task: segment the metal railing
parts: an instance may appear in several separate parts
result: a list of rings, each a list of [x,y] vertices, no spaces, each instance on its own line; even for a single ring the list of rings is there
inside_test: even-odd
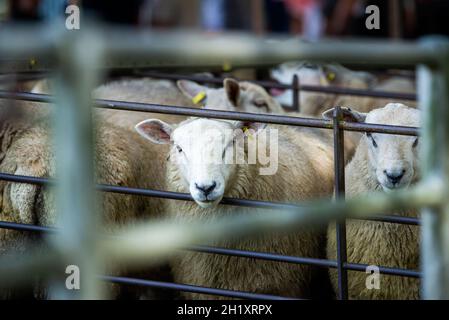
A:
[[[329,60],[344,62],[364,54],[367,63],[382,65],[406,65],[423,64],[418,75],[420,97],[424,108],[423,139],[423,181],[409,190],[390,195],[377,195],[333,203],[321,202],[299,206],[244,199],[224,199],[223,204],[285,209],[277,218],[262,214],[257,217],[243,217],[220,221],[217,225],[201,226],[202,230],[194,229],[197,234],[193,239],[186,236],[185,243],[169,246],[162,255],[168,254],[177,248],[181,247],[209,254],[225,254],[291,263],[303,263],[324,267],[337,268],[339,276],[339,298],[347,298],[347,270],[365,271],[366,265],[346,262],[346,252],[344,222],[345,213],[353,213],[352,218],[366,218],[382,211],[402,207],[428,207],[423,213],[423,271],[424,289],[423,294],[425,298],[448,298],[449,274],[448,254],[444,250],[447,232],[445,204],[445,186],[449,170],[446,161],[448,130],[445,126],[448,107],[447,87],[448,67],[445,60],[449,57],[448,43],[438,40],[422,44],[391,44],[375,43],[362,46],[352,43],[339,45],[322,43],[314,45],[298,45],[274,51],[259,40],[243,38],[225,37],[217,40],[219,49],[233,43],[236,52],[219,51],[211,45],[206,61],[216,62],[235,60],[234,65],[253,59],[259,61],[265,59],[271,63],[292,59],[306,59]],[[337,261],[283,256],[270,253],[252,252],[203,246],[188,246],[202,237],[213,239],[225,235],[237,233],[252,233],[265,229],[287,228],[292,222],[299,223],[314,219],[310,212],[326,212],[330,212],[320,218],[335,218],[341,221],[338,225],[338,256]],[[417,128],[348,123],[341,121],[337,108],[333,121],[273,115],[210,110],[117,101],[95,100],[96,107],[225,119],[243,120],[330,129],[334,129],[335,153],[335,189],[340,196],[344,194],[343,130],[362,131],[409,135],[417,135]],[[171,50],[178,50],[175,56],[187,52],[189,62],[205,59],[203,48],[191,51],[185,50],[177,35],[152,35],[163,43],[139,43],[138,49],[127,40],[119,48],[111,39],[104,43],[103,53],[113,57],[124,58],[140,57],[145,53],[153,58],[170,62],[173,58]],[[131,279],[105,277],[110,281],[162,287],[190,291],[250,298],[255,294],[241,292],[235,295],[212,288],[186,288],[181,285]],[[157,190],[148,190],[115,186],[98,185],[97,190],[192,201],[190,195]],[[0,98],[20,99],[43,102],[54,102],[50,96],[25,93],[0,92]],[[50,55],[48,47],[31,42],[20,43],[5,49],[7,53],[33,48]],[[14,182],[46,184],[48,179],[1,174],[0,178]],[[0,227],[22,230],[45,232],[56,231],[48,228],[14,223],[2,222]],[[406,270],[380,266],[381,273],[403,276],[419,277],[420,273],[414,270]],[[419,224],[420,220],[406,217],[384,216],[370,219],[393,223]],[[83,223],[70,226],[73,235],[93,218],[85,215]],[[89,252],[89,247],[75,243],[76,253]],[[151,252],[151,244],[146,248],[134,249],[137,257],[144,252]],[[96,297],[95,288],[87,288],[85,297]],[[128,255],[108,247],[109,252],[123,258]],[[89,275],[94,275],[95,264],[86,268]],[[84,195],[71,195],[75,201],[83,201]],[[128,38],[138,41],[140,36],[130,34]],[[63,238],[68,227],[68,223],[59,234]],[[381,57],[372,53],[385,50]],[[65,170],[74,170],[67,162]],[[272,223],[268,227],[264,219],[268,219]],[[86,231],[91,238],[94,231]],[[198,40],[199,35],[188,35]],[[362,203],[364,207],[364,213],[360,213]],[[68,57],[76,62],[76,56]],[[82,105],[90,105],[84,99]],[[220,231],[211,234],[210,230]],[[65,185],[59,183],[61,190]],[[0,39],[6,36],[0,33]]]

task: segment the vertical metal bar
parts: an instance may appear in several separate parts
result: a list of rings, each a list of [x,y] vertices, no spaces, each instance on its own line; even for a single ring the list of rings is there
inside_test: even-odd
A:
[[[449,57],[449,42],[444,42],[428,39],[423,45],[433,46],[435,52],[441,56],[439,69],[422,66],[418,66],[418,85],[419,101],[422,108],[422,143],[420,143],[422,164],[422,179],[428,179],[436,176],[442,178],[444,183],[449,182]],[[422,227],[421,260],[423,273],[422,290],[422,298],[427,299],[449,299],[449,201],[436,208],[426,208],[422,210]]]
[[[56,163],[58,186],[56,191],[58,222],[63,232],[55,238],[55,246],[64,254],[67,265],[73,265],[79,270],[80,288],[69,290],[64,280],[60,281],[62,277],[67,277],[67,269],[60,272],[64,273],[55,281],[51,294],[52,298],[63,299],[94,299],[102,297],[100,283],[97,278],[100,268],[101,260],[97,251],[97,241],[96,236],[98,232],[99,218],[97,212],[95,191],[93,183],[94,171],[93,161],[94,157],[93,148],[92,107],[91,95],[92,89],[96,83],[96,71],[101,59],[101,44],[96,36],[79,31],[75,33],[69,33],[65,35],[59,50],[60,70],[57,92],[57,100],[58,106],[55,110],[55,143]],[[72,269],[74,275],[77,273]]]
[[[299,88],[299,77],[295,74],[293,77],[292,84],[293,96],[292,94],[293,99],[292,104],[293,110],[295,110],[298,112],[300,112],[300,98],[299,93],[300,95]]]
[[[334,152],[335,190],[335,197],[341,199],[345,199],[345,171],[344,148],[344,131],[340,128],[339,123],[342,119],[342,114],[341,109],[338,105],[334,110],[333,117]],[[345,219],[336,222],[337,252],[337,263],[338,285],[338,296],[340,300],[348,300],[348,295],[347,271],[343,265],[347,262],[346,231]]]

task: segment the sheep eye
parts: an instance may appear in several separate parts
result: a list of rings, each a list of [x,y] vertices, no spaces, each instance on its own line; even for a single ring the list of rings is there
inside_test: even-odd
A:
[[[376,142],[371,133],[367,133],[366,136],[370,138],[374,147],[377,148],[378,146]]]
[[[420,138],[416,138],[412,146],[414,148],[418,145],[419,139]]]
[[[176,148],[179,153],[181,153],[183,151],[181,147],[177,145]]]
[[[255,105],[259,108],[264,108],[268,109],[268,106],[266,102],[264,101],[254,101],[254,105]]]

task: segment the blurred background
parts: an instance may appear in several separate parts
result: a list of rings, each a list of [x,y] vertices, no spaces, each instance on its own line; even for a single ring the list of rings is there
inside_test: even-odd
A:
[[[67,5],[72,4],[80,5],[81,11],[81,18],[92,15],[110,23],[135,25],[144,28],[172,29],[177,28],[199,29],[209,32],[219,32],[227,30],[252,32],[256,34],[277,33],[301,36],[308,40],[316,40],[323,37],[342,37],[346,36],[369,37],[382,37],[412,39],[428,34],[442,34],[449,35],[449,0],[397,0],[379,1],[357,0],[130,0],[124,1],[90,0],[0,0],[0,25],[14,21],[27,22],[36,22],[49,21],[57,17],[63,17]],[[365,8],[370,5],[377,5],[380,10],[380,29],[368,30],[365,25],[366,17]]]

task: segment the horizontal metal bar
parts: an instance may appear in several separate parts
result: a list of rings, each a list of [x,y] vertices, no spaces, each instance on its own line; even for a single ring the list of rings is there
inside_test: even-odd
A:
[[[169,114],[233,120],[260,122],[283,125],[288,125],[309,127],[327,129],[332,129],[333,125],[332,121],[323,119],[286,116],[267,114],[260,114],[240,112],[204,109],[191,108],[187,107],[140,103],[109,100],[99,99],[95,99],[95,107],[110,109]],[[365,132],[373,132],[415,136],[419,134],[419,128],[413,127],[398,126],[374,124],[346,122],[342,121],[340,125],[342,129],[350,131]],[[39,94],[27,93],[17,93],[0,90],[0,98],[15,99],[48,103],[53,101],[52,96]]]
[[[309,43],[283,36],[270,35],[266,37],[258,37],[240,33],[225,33],[213,34],[200,32],[152,31],[137,29],[116,28],[109,26],[103,30],[85,27],[85,33],[96,34],[104,43],[107,58],[101,63],[105,65],[126,68],[134,67],[171,66],[175,65],[192,66],[200,64],[207,66],[229,64],[235,67],[250,65],[271,65],[293,60],[331,61],[346,63],[362,60],[364,64],[380,66],[403,67],[422,63],[437,66],[440,55],[433,46],[409,42],[398,42],[369,40],[348,40],[343,42],[335,39],[328,39],[317,42]],[[0,57],[11,58],[24,53],[39,58],[46,58],[56,64],[60,61],[55,58],[57,45],[67,34],[66,30],[49,25],[45,26],[21,27],[15,26],[5,27],[0,30],[0,43],[5,43],[9,45],[0,47]]]
[[[194,246],[187,249],[199,252],[234,256],[265,260],[272,261],[311,265],[320,267],[337,268],[337,261],[333,260],[301,257],[297,257],[268,253],[240,250],[205,246]],[[420,272],[418,271],[391,267],[379,266],[379,272],[382,274],[386,274],[410,277],[420,277]],[[348,270],[360,271],[365,272],[369,264],[348,263],[344,263],[343,267]]]
[[[417,101],[417,98],[416,94],[405,93],[384,91],[377,90],[361,89],[345,88],[330,86],[321,86],[303,85],[299,84],[299,90],[302,91],[318,92],[322,93],[369,97],[382,98]],[[136,73],[141,76],[146,76],[155,78],[175,80],[190,80],[202,83],[222,84],[225,77],[215,77],[213,78],[205,76],[195,75],[186,75],[166,73],[151,71],[145,71]],[[251,80],[235,79],[239,81],[248,81],[266,88],[288,89],[292,90],[294,89],[292,84],[284,84],[272,81],[263,81]]]
[[[29,81],[38,80],[44,78],[49,75],[47,73],[39,72],[33,72],[31,73],[22,73],[4,74],[0,74],[0,83],[13,83],[17,81]]]
[[[289,263],[310,265],[322,267],[335,268],[336,266],[336,261],[324,259],[301,257],[287,256],[278,254],[258,252],[242,250],[223,248],[208,246],[194,246],[186,248],[188,250],[205,253],[233,256],[249,258]]]
[[[216,254],[240,257],[264,260],[298,264],[305,264],[319,267],[336,268],[338,263],[334,260],[300,257],[289,256],[277,254],[233,249],[198,245],[185,248],[185,250],[194,251],[203,253]],[[56,227],[41,226],[37,226],[29,224],[25,224],[2,221],[0,221],[0,228],[21,231],[25,231],[54,234],[59,231]],[[383,274],[412,277],[420,277],[420,273],[419,271],[388,267],[383,266],[379,266],[379,272]],[[349,270],[360,271],[365,272],[367,264],[350,263],[346,263],[342,266]]]
[[[29,224],[18,223],[5,221],[0,221],[0,229],[6,229],[18,231],[25,231],[42,233],[51,234],[58,232],[57,228],[52,227],[35,225]]]
[[[420,271],[412,270],[397,268],[378,266],[379,270],[379,273],[384,274],[407,277],[418,278],[422,277],[422,273]],[[365,272],[367,267],[370,266],[367,264],[345,263],[343,267],[349,270]]]
[[[266,300],[299,300],[296,298],[284,297],[265,294],[259,294],[247,292],[213,288],[191,285],[149,280],[112,276],[100,276],[99,278],[102,280],[114,283],[132,285],[146,286],[179,291],[189,292],[210,295],[215,295],[243,299]]]
[[[177,192],[149,189],[136,188],[123,186],[118,186],[102,184],[97,184],[96,189],[103,192],[107,192],[125,194],[145,196],[176,200],[190,201],[194,201],[190,194]],[[283,210],[296,209],[301,207],[301,205],[295,204],[257,200],[230,198],[224,197],[220,203],[223,204],[228,205],[269,209],[276,209]],[[0,180],[21,183],[28,183],[40,185],[52,185],[56,182],[51,179],[47,178],[27,176],[4,173],[0,173]],[[414,225],[419,225],[420,221],[418,218],[383,215],[365,219],[374,221]],[[353,219],[358,219],[354,217]]]

